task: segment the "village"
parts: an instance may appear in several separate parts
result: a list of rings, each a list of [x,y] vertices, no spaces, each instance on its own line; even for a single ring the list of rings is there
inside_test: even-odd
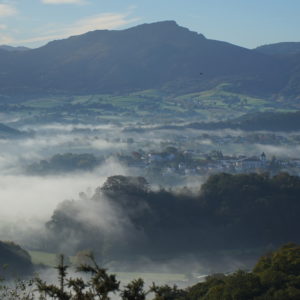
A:
[[[288,172],[296,175],[300,173],[300,159],[292,158],[278,158],[273,155],[269,157],[265,152],[253,156],[241,155],[223,155],[222,151],[218,150],[214,150],[208,153],[198,153],[195,151],[190,150],[180,151],[174,147],[167,147],[163,152],[154,152],[134,151],[130,154],[126,155],[122,154],[117,155],[117,158],[123,163],[130,167],[134,167],[143,169],[161,176],[178,175],[184,176],[195,175],[208,175],[221,172],[236,173],[267,172],[271,174],[275,174],[279,172]]]

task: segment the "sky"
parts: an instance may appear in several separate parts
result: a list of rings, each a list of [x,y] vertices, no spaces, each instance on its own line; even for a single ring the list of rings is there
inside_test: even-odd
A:
[[[0,45],[25,46],[33,48],[39,47],[52,40],[65,38],[98,29],[114,29],[119,30],[145,23],[149,23],[166,20],[174,20],[180,25],[188,28],[193,31],[204,34],[207,38],[225,41],[248,48],[253,48],[265,44],[289,41],[300,41],[300,0],[171,0],[0,0]]]

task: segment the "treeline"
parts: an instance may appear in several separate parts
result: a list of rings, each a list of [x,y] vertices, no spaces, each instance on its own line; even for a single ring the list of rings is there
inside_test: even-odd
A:
[[[66,153],[62,154],[56,154],[47,160],[41,160],[37,162],[31,164],[26,167],[26,172],[30,174],[34,174],[43,175],[51,174],[64,173],[78,171],[91,171],[97,167],[103,161],[96,157],[92,154],[86,153],[79,154],[73,153]]]
[[[180,289],[176,286],[163,285],[159,286],[154,283],[149,287],[145,287],[144,281],[140,278],[133,281],[123,287],[120,284],[115,275],[108,274],[107,270],[98,265],[93,255],[89,255],[86,260],[78,265],[77,271],[84,273],[88,276],[74,278],[68,277],[68,266],[66,265],[62,255],[56,268],[58,272],[58,285],[42,280],[38,277],[28,282],[24,281],[12,287],[8,287],[4,284],[0,285],[0,293],[1,299],[30,300],[38,299],[43,300],[49,299],[68,300],[92,300],[94,299],[109,300],[117,294],[121,300],[145,300],[151,298],[155,300],[265,300],[298,300],[300,296],[300,246],[295,244],[287,244],[279,249],[260,258],[252,271],[248,272],[240,270],[228,275],[220,274],[216,274],[206,277],[205,281],[185,289]]]
[[[84,249],[96,249],[102,253],[102,245],[111,259],[127,259],[142,255],[159,259],[175,257],[188,253],[198,254],[204,251],[211,252],[217,250],[247,249],[273,247],[292,241],[300,242],[299,232],[300,224],[300,178],[286,173],[281,173],[272,177],[267,174],[242,174],[234,175],[222,173],[210,177],[196,193],[186,188],[179,191],[161,189],[153,191],[144,178],[140,177],[113,176],[108,178],[102,187],[97,189],[95,193],[91,198],[82,193],[81,200],[66,201],[56,209],[46,226],[55,238],[47,247],[54,247],[56,241],[60,246],[62,241],[66,242],[71,235],[74,251]]]
[[[252,272],[238,271],[227,276],[223,274],[217,274],[206,278],[205,282],[197,284],[188,289],[186,296],[181,299],[192,300],[278,300],[295,300],[300,298],[300,247],[294,244],[288,244],[279,249],[260,258],[254,268]]]
[[[188,124],[183,126],[171,125],[165,125],[157,127],[155,129],[182,130],[188,128],[203,130],[215,130],[230,129],[234,130],[255,131],[278,131],[289,132],[296,131],[300,130],[300,111],[293,112],[259,112],[246,114],[242,116],[237,118],[224,121],[208,122],[196,122]],[[127,131],[146,131],[145,129],[135,128],[128,128]]]
[[[243,116],[236,119],[218,122],[204,123],[193,123],[186,126],[189,128],[208,130],[229,129],[251,131],[259,130],[274,131],[296,131],[300,129],[300,111],[295,112],[264,112],[251,114],[247,114]]]

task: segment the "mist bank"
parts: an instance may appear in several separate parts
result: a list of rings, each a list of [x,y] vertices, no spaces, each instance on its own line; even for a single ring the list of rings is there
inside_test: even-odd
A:
[[[124,130],[129,124],[116,125],[70,124],[46,124],[36,129],[34,136],[14,140],[0,139],[0,202],[1,206],[0,239],[16,241],[27,249],[71,255],[86,249],[93,250],[100,262],[111,268],[127,271],[132,270],[174,272],[179,269],[187,272],[192,269],[202,273],[231,270],[251,266],[256,257],[266,250],[291,240],[299,241],[294,229],[300,225],[296,217],[300,209],[297,203],[299,178],[284,174],[273,177],[261,174],[237,175],[221,174],[212,176],[207,181],[206,176],[171,176],[175,174],[147,176],[147,164],[143,167],[133,167],[120,158],[144,157],[170,151],[175,158],[191,154],[197,157],[222,146],[224,153],[246,152],[250,154],[264,151],[269,155],[298,155],[298,133],[276,134],[268,132],[247,132],[229,129],[212,131],[187,128],[183,132],[166,129],[156,130],[151,126],[143,126],[148,129],[143,133]],[[24,167],[41,165],[46,162],[46,172],[26,172]],[[34,129],[32,124],[20,128],[27,131]]]
[[[36,275],[34,279],[18,281],[14,284],[2,282],[0,286],[0,299],[12,299],[46,299],[56,297],[62,299],[93,299],[104,298],[108,299],[112,297],[124,300],[133,299],[145,299],[150,297],[154,300],[165,299],[181,300],[200,299],[206,300],[231,299],[284,299],[295,300],[299,298],[299,286],[298,282],[299,272],[299,245],[290,243],[260,257],[255,264],[251,271],[239,270],[225,274],[219,273],[206,276],[193,277],[191,273],[187,278],[190,287],[166,284],[161,283],[157,278],[150,284],[139,278],[126,283],[119,281],[119,277],[103,268],[91,254],[87,256],[77,265],[75,274],[66,261],[64,256],[60,256],[56,267],[57,271],[57,278],[53,280],[53,275],[48,272],[48,277]]]
[[[95,253],[99,261],[107,265],[127,269],[161,264],[170,265],[173,259],[173,265],[185,257],[190,257],[199,269],[204,266],[208,269],[218,270],[232,266],[250,265],[258,254],[257,248],[260,252],[292,240],[298,242],[299,209],[300,178],[283,173],[272,177],[265,174],[232,175],[222,174],[211,176],[197,192],[187,189],[176,190],[152,189],[143,177],[111,176],[89,196],[87,193],[80,193],[80,198],[67,200],[58,205],[45,225],[43,237],[40,241],[40,249],[52,252],[62,252],[73,255],[84,249],[90,249]]]

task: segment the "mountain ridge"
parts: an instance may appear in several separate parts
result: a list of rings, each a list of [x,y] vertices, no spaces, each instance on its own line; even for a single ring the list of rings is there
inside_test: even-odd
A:
[[[97,30],[65,39],[52,41],[42,47],[25,51],[0,51],[0,63],[2,67],[0,73],[0,94],[10,95],[31,94],[57,94],[120,93],[124,93],[147,89],[160,89],[175,93],[181,93],[205,90],[223,82],[231,83],[232,89],[246,93],[273,97],[287,86],[289,78],[290,66],[287,62],[277,59],[272,56],[225,42],[208,39],[203,35],[180,26],[174,21],[163,21],[154,23],[140,25],[122,30]]]

